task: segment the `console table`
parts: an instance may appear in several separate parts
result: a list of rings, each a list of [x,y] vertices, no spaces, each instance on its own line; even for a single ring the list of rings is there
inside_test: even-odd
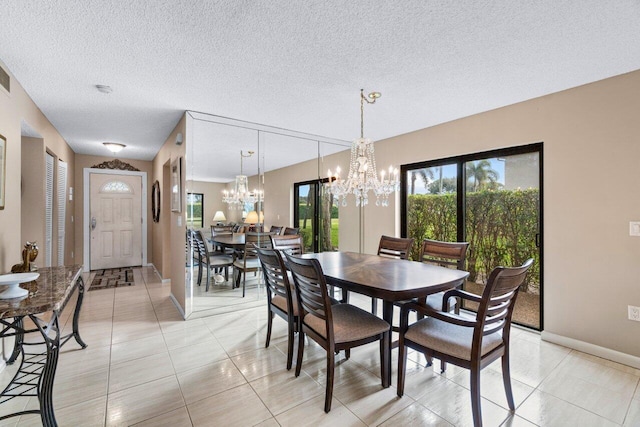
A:
[[[20,285],[29,291],[29,295],[21,299],[10,299],[0,300],[0,338],[14,336],[15,340],[13,351],[6,363],[11,365],[21,356],[20,366],[14,377],[0,394],[0,404],[19,397],[37,396],[39,401],[39,410],[26,410],[2,416],[0,420],[25,414],[40,413],[43,426],[57,426],[52,399],[52,391],[60,347],[73,337],[83,349],[87,346],[80,337],[78,329],[79,316],[85,289],[81,275],[82,265],[39,268],[40,277],[35,281]],[[59,317],[77,287],[78,296],[73,316],[72,332],[61,337],[61,327],[59,323]],[[39,332],[43,339],[25,342],[24,334]],[[27,327],[24,323],[24,317],[28,317],[35,326]]]

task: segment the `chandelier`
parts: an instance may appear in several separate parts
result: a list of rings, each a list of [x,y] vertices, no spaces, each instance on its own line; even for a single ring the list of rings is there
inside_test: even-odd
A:
[[[389,195],[399,189],[398,169],[390,167],[387,175],[383,169],[378,179],[373,141],[364,137],[363,116],[365,100],[368,104],[374,104],[382,95],[378,92],[372,92],[366,98],[361,88],[360,98],[361,126],[360,137],[352,142],[349,172],[346,180],[342,180],[340,176],[340,168],[336,168],[336,173],[332,176],[331,170],[327,171],[331,182],[329,190],[332,194],[342,200],[342,206],[347,206],[346,198],[348,194],[354,194],[356,198],[356,206],[364,206],[368,204],[370,190],[376,197],[376,206],[388,206]]]
[[[255,153],[252,151],[248,151],[246,155],[241,150],[240,175],[235,176],[235,183],[234,187],[231,191],[225,190],[223,192],[223,202],[228,204],[231,209],[242,209],[246,203],[254,204],[254,203],[263,201],[263,190],[258,190],[248,191],[248,177],[243,174],[243,158],[250,157]]]

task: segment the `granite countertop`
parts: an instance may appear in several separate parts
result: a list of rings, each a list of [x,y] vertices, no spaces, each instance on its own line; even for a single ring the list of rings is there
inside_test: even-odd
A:
[[[74,290],[78,279],[82,271],[82,265],[78,264],[76,265],[40,268],[36,271],[41,274],[36,281],[21,284],[20,287],[29,290],[29,295],[23,298],[7,299],[0,299],[0,317],[1,319],[41,313],[52,311],[60,311],[63,309]]]

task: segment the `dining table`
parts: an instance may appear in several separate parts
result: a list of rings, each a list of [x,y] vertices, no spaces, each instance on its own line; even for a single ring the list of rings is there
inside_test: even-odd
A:
[[[225,248],[231,248],[235,250],[242,250],[245,245],[245,233],[222,233],[212,235],[210,239],[213,245],[217,246],[221,246]]]
[[[313,258],[319,261],[328,284],[350,292],[354,292],[376,298],[380,298],[383,302],[383,319],[392,325],[394,303],[411,299],[425,297],[431,294],[451,289],[461,285],[468,276],[469,272],[413,261],[389,258],[376,255],[350,252],[323,252],[303,254],[302,258]],[[391,377],[391,354],[387,359],[387,368],[388,377],[386,383],[390,385]],[[389,345],[389,352],[393,349]]]

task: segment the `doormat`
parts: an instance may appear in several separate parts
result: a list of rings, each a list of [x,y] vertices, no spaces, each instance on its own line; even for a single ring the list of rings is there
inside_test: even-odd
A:
[[[105,289],[109,288],[130,286],[135,285],[133,271],[131,268],[116,268],[112,269],[97,270],[93,280],[89,289],[89,291],[100,289]]]

